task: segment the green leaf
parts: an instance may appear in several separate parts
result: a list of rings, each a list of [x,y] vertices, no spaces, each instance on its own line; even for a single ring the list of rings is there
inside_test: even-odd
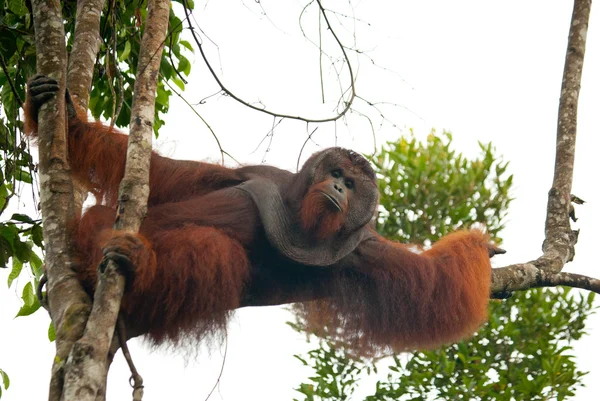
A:
[[[191,42],[189,42],[185,40],[181,40],[180,39],[179,44],[183,46],[187,49],[193,53],[194,53],[194,49],[190,43]]]
[[[31,174],[27,171],[20,169],[18,169],[16,173],[15,178],[20,181],[30,184],[32,183],[32,178]]]
[[[30,282],[25,285],[23,290],[22,297],[24,304],[18,312],[16,317],[23,316],[27,316],[32,314],[38,310],[41,306],[33,290],[33,284]]]
[[[37,299],[35,295],[33,290],[33,286],[31,282],[28,282],[23,289],[22,295],[22,299],[24,302],[26,306],[32,306],[35,302]]]
[[[32,233],[31,237],[35,245],[43,249],[43,231],[41,225],[37,224],[32,227]]]
[[[8,375],[1,369],[0,370],[0,375],[2,378],[2,382],[5,389],[8,389],[10,386],[10,380]]]
[[[191,64],[188,59],[183,56],[180,56],[177,71],[182,72],[188,77],[191,71]]]
[[[12,247],[13,245],[16,237],[18,240],[18,231],[17,227],[13,224],[0,224],[0,235],[4,238],[9,242]]]
[[[31,244],[26,242],[21,241],[20,238],[16,237],[13,248],[15,256],[19,258],[24,264],[29,261],[32,253]]]
[[[43,272],[43,263],[39,256],[34,252],[31,252],[30,257],[29,263],[31,267],[33,273],[36,278],[38,279],[42,276]]]
[[[28,12],[26,5],[24,0],[8,0],[8,8],[15,14],[20,17],[21,17],[25,16]]]
[[[10,288],[13,282],[20,274],[22,270],[23,264],[18,258],[14,257],[12,259],[12,269],[8,277],[8,287]]]
[[[54,342],[56,339],[56,335],[54,326],[52,320],[49,325],[48,332],[48,338],[50,342]]]
[[[174,77],[171,78],[171,81],[177,85],[179,89],[180,89],[183,91],[185,90],[185,86],[184,82],[180,79],[174,76]]]
[[[36,298],[33,304],[29,306],[27,305],[23,305],[15,317],[29,316],[30,315],[34,313],[39,309],[41,305],[39,303]]]
[[[35,223],[33,219],[30,217],[24,214],[20,214],[16,213],[11,216],[11,220],[13,220],[25,223],[33,224]]]
[[[119,61],[122,62],[126,60],[128,58],[131,51],[131,44],[129,40],[125,42],[125,46],[124,49],[119,57]]]

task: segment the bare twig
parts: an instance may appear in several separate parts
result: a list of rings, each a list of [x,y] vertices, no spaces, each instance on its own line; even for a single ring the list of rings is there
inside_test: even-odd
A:
[[[10,75],[6,64],[4,59],[2,55],[0,55],[0,65],[2,69],[13,94],[22,109],[24,104],[17,91]]]
[[[227,356],[228,348],[228,340],[226,336],[225,341],[225,348],[223,356],[223,359],[220,371],[216,381],[211,390],[205,399],[205,401],[208,401],[220,382],[221,379],[223,374],[224,369]]]
[[[113,83],[113,78],[111,66],[111,52],[110,48],[116,45],[113,42],[113,46],[109,46],[106,48],[105,59],[105,67],[107,74],[107,78],[106,83],[107,82],[111,93],[112,103],[112,111],[110,121],[110,127],[113,128],[115,121],[115,116],[116,110],[117,98]],[[115,71],[118,67],[116,65],[116,58],[113,58],[115,65]],[[113,26],[113,33],[115,28]]]
[[[143,397],[143,390],[144,386],[142,377],[138,372],[134,364],[129,350],[127,344],[127,334],[123,316],[119,315],[117,322],[117,330],[119,339],[119,343],[123,354],[130,369],[131,373],[130,384],[133,389],[133,401],[140,401]]]
[[[175,65],[175,63],[172,57],[173,37],[173,32],[174,28],[173,29],[169,35],[169,48],[168,57],[173,68],[173,69],[179,78],[184,84],[185,84],[189,83],[187,81],[181,74]],[[177,27],[182,24],[182,20],[179,25]]]
[[[299,165],[303,151],[305,147],[309,140],[311,140],[314,133],[317,131],[318,127],[316,127],[307,137],[303,144],[301,148],[298,156],[297,161],[296,171],[299,171],[300,167]]]
[[[328,30],[335,40],[341,50],[348,68],[350,79],[350,96],[348,100],[344,100],[344,107],[339,113],[332,117],[321,119],[315,119],[278,113],[256,106],[242,99],[229,90],[221,81],[208,60],[203,48],[201,41],[199,40],[191,22],[189,9],[186,0],[184,0],[183,4],[187,22],[193,38],[197,45],[203,59],[211,74],[223,92],[238,102],[252,109],[272,116],[298,120],[308,122],[320,123],[325,122],[335,121],[343,117],[350,109],[356,96],[355,89],[355,79],[352,67],[344,46],[334,31],[327,17],[326,12],[319,0],[316,0],[319,5],[320,10],[326,23]]]
[[[223,149],[218,137],[211,126],[198,112],[187,100],[182,94],[173,87],[169,82],[165,80],[166,85],[179,97],[183,100],[186,104],[203,123],[211,133],[218,147],[221,154],[221,164],[224,165],[225,161],[224,156],[226,155],[239,164],[239,162],[231,155]]]

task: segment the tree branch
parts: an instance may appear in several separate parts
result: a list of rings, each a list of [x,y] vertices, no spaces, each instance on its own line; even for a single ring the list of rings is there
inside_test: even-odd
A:
[[[587,30],[591,5],[591,0],[575,0],[570,29],[561,90],[558,114],[556,152],[554,176],[552,187],[549,192],[547,210],[545,233],[546,239],[542,247],[544,253],[542,257],[548,261],[548,265],[544,268],[556,273],[560,271],[565,264],[573,259],[575,242],[577,237],[571,234],[569,216],[577,127],[577,111],[585,51]]]
[[[47,289],[49,310],[56,330],[56,356],[53,363],[49,394],[49,401],[59,401],[62,392],[64,365],[74,342],[82,335],[91,303],[71,268],[72,252],[70,245],[70,233],[67,227],[67,222],[73,219],[73,190],[68,162],[65,120],[65,81],[67,57],[66,52],[61,8],[59,0],[32,0],[32,7],[36,45],[37,72],[58,79],[60,89],[56,96],[40,107],[38,133],[40,191],[46,254],[45,265],[48,280]]]
[[[572,197],[571,192],[573,173],[577,120],[577,109],[585,50],[587,29],[591,5],[591,0],[575,0],[568,40],[558,114],[556,152],[554,179],[549,193],[545,229],[545,239],[542,246],[543,254],[535,261],[513,265],[493,270],[492,279],[492,294],[544,286],[566,285],[597,291],[597,280],[582,276],[560,273],[566,263],[572,260],[579,232],[571,230],[569,218]]]
[[[14,83],[8,70],[8,68],[2,55],[0,53],[0,65],[13,94],[16,100],[19,104],[22,109],[24,105],[24,104],[22,100],[19,95],[19,94],[15,87]],[[6,202],[5,205],[8,205],[8,202]]]
[[[74,38],[68,65],[67,85],[74,102],[83,110],[87,110],[94,71],[94,67],[101,42],[99,35],[101,13],[107,0],[81,0],[77,2],[77,9]]]
[[[532,288],[545,287],[566,286],[584,289],[600,293],[600,279],[594,278],[572,273],[559,272],[555,273],[551,271],[537,266],[538,261],[533,261],[527,263],[517,264],[495,269],[492,270],[492,294],[499,294]]]
[[[158,71],[167,30],[170,7],[170,0],[150,0],[148,4],[148,13],[140,50],[130,124],[130,131],[125,174],[120,187],[118,213],[115,229],[137,232],[146,213],[149,190],[149,178],[150,158],[155,99]],[[118,268],[113,262],[109,262],[105,272],[101,275],[94,297],[94,303],[83,338],[74,346],[69,363],[69,370],[65,380],[64,400],[95,401],[98,391],[103,388],[107,372],[107,359],[112,341],[126,279],[119,273]]]
[[[67,76],[67,86],[74,102],[82,110],[88,110],[89,95],[92,83],[94,71],[94,66],[101,41],[99,36],[99,32],[101,13],[106,0],[81,0],[77,2],[77,7],[74,37],[69,60]],[[88,194],[87,190],[81,185],[75,182],[74,195],[74,207],[77,214],[81,213],[82,206]]]

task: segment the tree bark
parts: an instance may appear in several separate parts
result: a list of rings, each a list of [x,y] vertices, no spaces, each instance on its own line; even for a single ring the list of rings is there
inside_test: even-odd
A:
[[[45,1],[33,0],[32,5],[35,32],[37,72],[58,79],[61,88],[56,97],[42,106],[38,116],[40,197],[43,220],[43,232],[45,240],[45,269],[48,280],[47,289],[49,310],[56,332],[56,355],[53,366],[48,399],[58,401],[61,397],[63,378],[63,367],[73,343],[81,336],[92,303],[84,291],[71,268],[72,253],[67,222],[73,218],[73,191],[67,155],[64,98],[65,100],[65,79],[67,58],[60,2],[56,0]]]
[[[69,59],[67,77],[67,86],[74,102],[81,110],[87,110],[89,101],[89,95],[93,77],[95,64],[101,41],[99,34],[101,13],[107,0],[81,0],[77,2],[77,10],[73,43]],[[80,214],[84,202],[89,192],[75,181],[74,186],[74,209],[76,214]]]
[[[130,131],[125,174],[120,187],[118,213],[115,229],[137,232],[146,213],[149,190],[149,169],[154,116],[154,109],[158,72],[167,30],[170,7],[170,0],[150,0],[148,4],[148,13],[140,50],[130,124]],[[97,397],[103,398],[104,394],[97,393],[104,389],[107,371],[107,359],[115,328],[125,284],[125,279],[111,261],[101,276],[94,297],[94,304],[83,337],[74,346],[69,361],[65,379],[64,400],[95,401]]]
[[[577,126],[577,109],[585,51],[587,30],[592,0],[575,0],[569,33],[558,113],[556,154],[553,183],[548,195],[548,200],[544,242],[542,246],[543,255],[531,262],[494,269],[492,279],[492,293],[520,290],[547,285],[551,286],[562,285],[581,287],[596,291],[598,288],[596,279],[560,273],[565,264],[573,259],[578,232],[571,230],[569,218]]]

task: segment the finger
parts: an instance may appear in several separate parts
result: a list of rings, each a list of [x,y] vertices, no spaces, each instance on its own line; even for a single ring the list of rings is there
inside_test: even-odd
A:
[[[110,251],[105,254],[105,259],[114,261],[122,272],[129,274],[134,268],[132,261],[125,255],[118,252]]]
[[[67,111],[68,117],[69,119],[77,117],[77,113],[72,99],[69,90],[67,89],[65,93],[66,103],[67,107]]]
[[[491,244],[488,248],[489,257],[491,258],[492,257],[495,255],[500,254],[505,254],[506,252],[507,251],[503,249],[492,245]]]
[[[57,85],[58,87],[58,81],[52,78],[46,76],[40,75],[36,75],[33,79],[29,81],[29,86],[30,88],[34,87],[38,87],[47,84],[53,85]]]
[[[47,92],[40,94],[33,97],[32,99],[34,104],[36,104],[40,105],[55,96],[55,93],[51,92]]]
[[[49,84],[45,84],[34,86],[30,86],[29,89],[29,93],[34,96],[45,93],[50,93],[54,94],[59,91],[59,86],[58,84],[48,83]]]

